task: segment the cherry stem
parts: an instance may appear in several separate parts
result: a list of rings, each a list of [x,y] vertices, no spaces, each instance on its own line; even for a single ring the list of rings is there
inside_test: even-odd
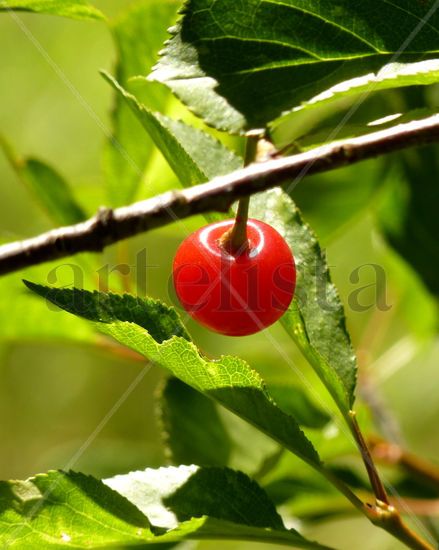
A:
[[[250,196],[239,199],[238,206],[233,227],[222,236],[221,241],[222,246],[227,249],[230,253],[235,255],[244,252],[248,247],[247,224],[248,220]],[[249,136],[246,141],[246,145],[244,161],[244,165],[247,166],[256,160],[257,154],[257,147],[259,139],[259,136]]]

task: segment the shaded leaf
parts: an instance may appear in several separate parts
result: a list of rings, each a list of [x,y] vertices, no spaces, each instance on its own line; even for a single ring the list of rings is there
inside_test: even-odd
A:
[[[51,288],[26,282],[29,288],[63,309],[97,322],[98,329],[145,356],[145,357],[170,371],[188,385],[212,398],[281,444],[320,471],[321,465],[317,452],[300,429],[295,419],[281,411],[272,400],[259,374],[250,368],[246,362],[237,357],[223,356],[218,360],[211,361],[203,357],[192,343],[176,335],[186,334],[183,325],[177,321],[176,312],[171,313],[169,320],[165,320],[166,315],[153,299],[122,298],[114,295],[76,290]],[[156,329],[151,329],[151,334],[135,322],[130,310],[120,306],[122,300],[135,301],[142,312],[138,317],[143,324],[153,328],[156,323],[169,325],[168,340],[161,340],[167,335],[160,330],[158,341],[151,335],[156,333]],[[105,310],[102,314],[101,300],[105,305]]]
[[[29,189],[43,208],[45,209],[52,221],[57,225],[68,225],[78,223],[86,219],[87,215],[76,200],[69,185],[61,175],[47,164],[39,160],[31,158],[19,159],[13,152],[10,146],[0,139],[0,143],[7,157],[18,176]]]
[[[439,296],[439,284],[437,274],[437,266],[439,262],[439,247],[437,241],[439,233],[439,219],[437,215],[437,206],[439,199],[439,189],[437,183],[437,175],[439,170],[438,151],[437,144],[403,153],[394,163],[394,170],[387,183],[378,211],[378,219],[382,229],[389,243],[417,273],[431,293],[435,296]]]
[[[166,35],[166,30],[171,24],[176,16],[178,0],[148,0],[137,3],[122,13],[123,15],[110,24],[118,55],[116,71],[118,81],[126,88],[135,91],[138,98],[152,108],[164,112],[169,98],[165,89],[159,89],[151,84],[140,87],[130,82],[130,78],[149,70],[157,59],[157,53]],[[103,166],[110,203],[115,206],[125,205],[131,202],[135,197],[153,152],[153,143],[145,136],[143,128],[118,93],[115,97],[113,113],[113,135],[104,148]]]
[[[75,19],[104,19],[103,14],[97,9],[84,0],[0,0],[0,11],[7,11],[11,10],[22,11],[27,11],[37,13],[43,13],[67,17]]]
[[[213,401],[176,378],[170,377],[164,384],[158,400],[158,411],[167,454],[174,464],[196,464],[204,466],[229,466],[253,474],[259,474],[266,461],[279,454],[279,446],[266,436]]]
[[[228,464],[231,448],[231,443],[227,431],[220,418],[215,403],[176,378],[172,377],[167,379],[161,391],[158,404],[162,431],[164,435],[166,447],[175,464],[181,464],[185,465],[196,464],[203,466],[223,466]]]
[[[298,423],[306,427],[317,429],[323,428],[329,421],[330,417],[321,409],[314,404],[302,388],[288,384],[269,384],[269,391],[279,407],[285,412],[297,419]]]
[[[306,540],[295,530],[285,530],[282,520],[264,491],[253,481],[244,474],[227,468],[201,468],[197,466],[180,466],[134,472],[105,480],[106,484],[124,496],[144,513],[154,525],[178,530],[179,523],[190,520],[189,528],[196,518],[208,517],[201,530],[197,530],[195,538],[231,538],[263,540],[274,542],[289,541],[293,546],[301,548],[319,548],[320,546]],[[243,526],[259,528],[259,531],[247,531]],[[172,531],[167,533],[172,536]]]
[[[188,466],[168,467],[155,470],[149,469],[115,477],[104,482],[137,506],[150,520],[155,526],[170,528],[176,527],[180,522],[196,517],[207,516],[243,524],[276,529],[283,529],[283,523],[274,506],[265,493],[257,484],[244,474],[227,468],[203,468],[193,465]],[[148,501],[143,497],[148,494]]]
[[[286,190],[294,200],[319,237],[320,244],[325,243],[338,234],[345,226],[368,208],[376,206],[380,201],[381,188],[388,185],[389,179],[394,178],[394,187],[399,186],[397,173],[392,174],[395,157],[382,157],[364,162],[360,170],[354,165],[345,167],[339,170],[308,176],[305,184],[286,186]],[[391,127],[397,130],[398,125],[427,119],[435,114],[434,110],[426,108],[415,109],[404,113],[395,113],[372,121],[369,107],[366,118],[364,114],[355,124],[346,124],[337,129],[336,141],[354,138]],[[295,141],[301,152],[326,143],[331,137],[334,130],[328,126]],[[398,190],[389,190],[389,201],[390,211],[396,207],[392,201],[395,193],[398,197]],[[336,121],[331,121],[337,126]]]
[[[379,186],[385,175],[385,164],[376,159],[363,163],[361,172],[356,166],[345,167],[339,170],[308,176],[302,185],[298,185],[289,192],[305,218],[310,224],[317,235],[321,246],[326,244],[339,236],[349,229],[350,223],[354,223],[363,212],[374,203]]]
[[[343,308],[336,289],[331,281],[325,258],[314,234],[308,225],[304,223],[294,202],[279,188],[266,193],[254,196],[251,206],[251,215],[262,220],[276,228],[286,240],[293,251],[297,267],[297,282],[295,299],[281,320],[282,323],[324,383],[342,411],[346,414],[353,405],[356,380],[356,360],[346,327]]]
[[[341,82],[378,72],[386,65],[395,61],[396,52],[400,63],[414,63],[425,59],[427,53],[433,54],[439,50],[439,14],[428,3],[418,2],[375,0],[368,2],[305,2],[301,0],[264,0],[260,2],[225,0],[187,0],[182,9],[182,16],[150,78],[165,83],[185,103],[208,123],[218,128],[234,132],[264,127],[283,112],[291,109]],[[408,49],[400,51],[406,37],[412,37]]]
[[[215,403],[179,380],[180,379],[172,377],[167,379],[160,394],[158,403],[161,427],[165,440],[166,449],[175,464],[181,464],[185,465],[196,464],[203,466],[224,466],[228,464],[231,450],[231,443],[227,431],[221,420]]]

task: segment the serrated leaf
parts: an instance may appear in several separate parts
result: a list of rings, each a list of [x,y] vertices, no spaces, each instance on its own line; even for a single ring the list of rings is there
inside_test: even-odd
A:
[[[109,294],[95,291],[91,292],[76,288],[70,289],[44,287],[25,281],[26,286],[31,290],[44,297],[58,307],[76,315],[95,322],[109,324],[116,320],[136,325],[146,330],[156,342],[162,343],[173,335],[180,336],[184,339],[189,340],[189,336],[174,309],[155,299],[135,297],[128,294]]]
[[[251,215],[268,223],[280,232],[293,250],[297,268],[297,282],[295,300],[280,321],[295,341],[327,388],[345,415],[353,405],[356,380],[356,360],[345,324],[344,310],[336,289],[331,281],[327,264],[316,238],[309,226],[304,223],[294,202],[279,188],[252,198]]]
[[[202,468],[192,465],[133,472],[127,475],[121,475],[105,480],[106,484],[135,504],[150,520],[156,526],[178,530],[181,523],[203,518],[208,519],[201,531],[197,530],[195,538],[253,538],[246,533],[246,527],[258,528],[261,532],[253,531],[259,540],[263,540],[265,530],[267,542],[289,538],[292,545],[301,548],[314,548],[316,544],[305,539],[295,530],[286,530],[280,517],[265,493],[256,483],[244,474],[227,468]]]
[[[290,417],[275,405],[258,373],[250,368],[247,363],[238,357],[222,356],[219,360],[211,361],[201,356],[194,344],[179,335],[186,333],[175,312],[169,307],[169,314],[154,300],[83,291],[84,290],[56,289],[25,282],[30,289],[63,309],[96,322],[98,329],[138,352],[150,360],[167,369],[187,384],[218,402],[281,444],[315,468],[321,470],[321,464],[317,452],[305,436],[294,418]],[[156,323],[163,327],[164,323],[170,328],[165,341],[166,332],[161,330],[157,333]],[[135,318],[128,304],[135,303],[138,308]],[[152,331],[150,335],[140,324],[134,324],[138,320]]]
[[[146,0],[135,4],[127,10],[111,24],[111,28],[118,55],[116,71],[118,81],[126,88],[136,92],[137,97],[151,108],[163,112],[166,108],[168,96],[165,89],[159,89],[151,84],[140,87],[130,82],[130,78],[149,70],[157,59],[157,53],[166,35],[166,30],[175,19],[179,1]],[[113,135],[104,148],[103,166],[110,204],[116,206],[128,204],[135,198],[153,151],[153,144],[145,135],[141,126],[121,96],[116,94],[113,112]]]
[[[279,446],[269,438],[213,401],[175,377],[170,377],[166,381],[158,397],[158,412],[167,455],[171,459],[173,464],[195,464],[203,466],[227,466],[257,476],[267,461],[279,455]]]
[[[84,0],[0,0],[0,11],[10,11],[8,10],[25,11],[62,16],[75,19],[96,19],[100,20],[104,19],[104,15],[97,9]]]
[[[372,73],[339,83],[320,93],[314,97],[302,103],[286,114],[270,123],[270,135],[277,147],[281,148],[287,145],[310,132],[314,125],[325,116],[334,104],[342,104],[345,108],[366,94],[392,88],[397,88],[409,86],[433,84],[439,82],[439,59],[433,59],[412,63],[395,62],[384,66],[377,73]],[[339,131],[336,138],[342,138]]]
[[[2,547],[13,547],[34,549],[41,548],[61,548],[67,546],[78,548],[93,548],[118,544],[137,544],[154,538],[147,518],[132,504],[123,497],[92,477],[72,472],[68,473],[52,471],[23,481],[0,482],[0,519],[2,526],[0,533],[0,543]]]
[[[145,514],[156,527],[175,528],[179,522],[186,521],[193,517],[207,516],[247,525],[277,529],[283,529],[283,523],[274,506],[265,493],[257,484],[244,474],[227,468],[204,468],[194,465],[169,467],[154,470],[150,469],[117,476],[105,481],[108,486],[124,496]],[[144,497],[145,493],[149,497],[147,501]]]
[[[218,141],[208,134],[182,122],[173,120],[157,112],[153,112],[143,105],[139,103],[135,97],[124,90],[122,86],[109,75],[104,72],[104,77],[118,92],[135,114],[165,158],[181,182],[184,187],[202,183],[216,176],[228,173],[242,167],[242,159],[235,155]]]
[[[167,85],[191,109],[208,123],[220,129],[235,132],[264,127],[283,112],[292,108],[341,82],[374,73],[395,60],[396,53],[399,62],[414,63],[439,50],[439,13],[432,11],[430,3],[418,2],[375,0],[367,2],[305,2],[301,0],[264,0],[258,3],[251,0],[187,0],[182,10],[182,18],[174,29],[160,60],[150,77]],[[408,37],[412,37],[405,50],[400,49]]]
[[[2,147],[12,167],[18,176],[28,188],[33,195],[47,213],[55,225],[68,225],[78,223],[85,220],[88,217],[76,200],[69,185],[63,177],[54,169],[46,163],[34,158],[18,158],[12,150],[12,149],[4,140],[0,139],[0,147]]]
[[[0,543],[2,547],[13,547],[30,549],[49,548],[58,549],[67,547],[84,548],[122,547],[127,548],[159,544],[161,548],[169,548],[174,543],[187,539],[219,539],[230,538],[286,544],[300,548],[327,550],[324,546],[309,541],[293,530],[286,530],[273,505],[260,487],[243,474],[232,471],[212,471],[189,468],[184,470],[163,468],[158,470],[147,470],[113,478],[104,482],[82,474],[73,472],[52,471],[23,481],[0,482]],[[227,482],[227,486],[215,493],[208,492],[221,482]],[[168,529],[152,526],[145,512],[150,515],[152,524],[164,526]],[[214,507],[213,499],[218,499],[219,507]],[[245,503],[253,497],[252,507]],[[224,495],[229,495],[230,501],[226,502]],[[170,520],[175,518],[170,528]]]

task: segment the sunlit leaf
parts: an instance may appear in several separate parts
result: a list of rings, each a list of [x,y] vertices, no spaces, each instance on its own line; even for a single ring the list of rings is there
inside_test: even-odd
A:
[[[298,279],[295,298],[292,304],[281,320],[282,323],[324,383],[345,415],[353,405],[356,380],[356,360],[346,327],[343,308],[336,289],[331,280],[327,264],[314,233],[302,219],[298,210],[293,201],[279,188],[254,197],[251,206],[251,214],[275,227],[284,237],[293,251],[296,262]]]
[[[138,86],[130,82],[130,78],[149,70],[157,59],[157,53],[166,35],[166,30],[175,18],[179,2],[175,0],[164,1],[160,0],[147,0],[134,4],[110,25],[116,46],[118,58],[116,72],[118,81],[126,88],[136,93],[137,97],[152,109],[163,112],[169,99],[166,90],[151,84]],[[113,137],[107,143],[104,150],[103,166],[106,179],[108,196],[112,205],[117,206],[127,204],[135,198],[153,151],[153,145],[129,108],[118,93],[115,97],[113,113]]]
[[[84,0],[0,0],[0,11],[7,11],[11,10],[22,11],[27,11],[37,13],[43,13],[67,17],[75,19],[104,19],[103,14],[97,9]]]
[[[228,173],[242,166],[242,160],[207,133],[188,125],[181,121],[175,121],[157,112],[153,112],[145,106],[139,103],[136,98],[125,90],[109,75],[104,73],[104,76],[117,91],[122,98],[132,110],[163,155],[181,182],[185,187],[204,182],[216,176]]]
[[[0,520],[2,524],[0,542],[3,547],[18,546],[29,548],[61,548],[66,546],[75,548],[136,547],[157,543],[168,544],[187,539],[219,539],[236,538],[245,540],[287,544],[291,547],[324,550],[328,548],[306,539],[293,529],[287,530],[269,498],[257,484],[242,473],[226,469],[204,469],[193,466],[176,468],[165,468],[135,472],[102,481],[79,473],[54,471],[21,481],[0,482]]]
[[[138,352],[157,364],[169,370],[177,377],[187,384],[218,402],[281,444],[317,469],[321,468],[320,458],[314,448],[301,430],[295,419],[279,409],[271,398],[262,379],[257,372],[251,369],[246,362],[237,357],[224,356],[214,361],[204,358],[193,344],[179,335],[186,334],[184,327],[179,323],[175,312],[171,309],[168,315],[161,304],[151,299],[146,300],[88,291],[51,288],[26,282],[29,288],[61,308],[94,321],[98,329]],[[157,338],[156,324],[160,324],[161,328]],[[132,315],[134,310],[131,304],[136,304],[136,316]],[[168,327],[168,334],[161,329]],[[151,329],[151,335],[145,328]]]

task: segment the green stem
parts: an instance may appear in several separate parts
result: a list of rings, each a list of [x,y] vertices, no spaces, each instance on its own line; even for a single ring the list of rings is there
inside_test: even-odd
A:
[[[371,454],[357,421],[355,411],[350,411],[349,416],[347,420],[362,456],[363,460],[376,499],[375,506],[367,505],[363,505],[363,511],[372,523],[383,529],[409,547],[415,550],[434,550],[432,546],[407,526],[396,508],[390,505],[388,495],[376,468]]]
[[[221,240],[222,246],[228,250],[232,255],[240,254],[248,248],[247,226],[249,207],[250,197],[244,197],[239,200],[237,212],[235,218],[235,222],[231,230],[230,230],[224,234]],[[247,166],[256,160],[259,136],[248,136],[246,143],[246,147],[244,161],[244,165]]]
[[[370,519],[372,523],[388,532],[390,534],[408,547],[414,550],[435,550],[435,548],[428,542],[421,538],[418,534],[408,527],[401,517],[398,511],[392,506],[387,505],[383,503],[377,503],[377,506],[370,508]]]
[[[363,461],[375,496],[377,500],[388,505],[389,503],[388,495],[379,475],[374,463],[369,449],[357,421],[355,411],[350,411],[349,416],[349,426],[362,456]]]

